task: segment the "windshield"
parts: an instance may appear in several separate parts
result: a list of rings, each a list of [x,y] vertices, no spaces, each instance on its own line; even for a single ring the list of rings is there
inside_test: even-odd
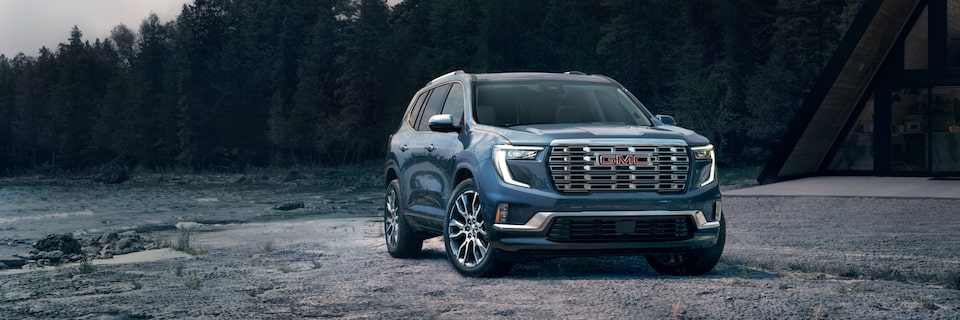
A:
[[[505,127],[521,125],[575,123],[622,124],[629,125],[651,126],[651,122],[642,108],[620,86],[603,84],[551,82],[534,82],[482,83],[477,85],[474,116],[478,123]]]

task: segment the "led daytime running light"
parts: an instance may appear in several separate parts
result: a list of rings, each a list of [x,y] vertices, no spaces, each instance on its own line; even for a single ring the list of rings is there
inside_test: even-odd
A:
[[[530,147],[506,145],[497,145],[494,149],[494,163],[496,169],[503,181],[509,184],[526,188],[530,188],[530,185],[513,179],[506,160],[534,160],[543,148],[541,147]]]

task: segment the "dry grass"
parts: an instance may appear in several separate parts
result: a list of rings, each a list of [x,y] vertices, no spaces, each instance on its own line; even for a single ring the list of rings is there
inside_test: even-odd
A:
[[[900,265],[895,262],[885,264],[881,266],[859,265],[852,264],[845,261],[814,261],[792,262],[766,261],[750,258],[736,258],[724,256],[722,262],[735,266],[741,270],[741,276],[745,278],[743,270],[752,269],[785,275],[800,273],[802,279],[805,275],[812,279],[821,279],[825,275],[839,278],[894,281],[906,283],[921,283],[937,285],[950,289],[960,289],[960,272],[946,268],[908,268]]]
[[[196,272],[197,271],[193,271],[191,277],[187,279],[185,285],[188,289],[195,290],[200,290],[202,286],[202,283]]]
[[[685,306],[680,299],[676,302],[671,305],[671,310],[669,315],[670,319],[680,319],[684,312],[684,308]]]
[[[192,240],[192,233],[188,230],[182,229],[177,240],[177,244],[174,249],[188,254],[196,256],[202,254],[204,251],[191,242]]]
[[[269,242],[264,242],[260,244],[260,248],[263,252],[268,253],[272,252],[274,249],[273,243],[268,241]]]
[[[822,303],[813,309],[812,314],[812,319],[817,320],[822,319],[825,315],[826,317],[826,310]]]

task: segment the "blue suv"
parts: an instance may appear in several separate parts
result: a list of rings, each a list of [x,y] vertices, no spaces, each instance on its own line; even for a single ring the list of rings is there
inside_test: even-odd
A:
[[[656,272],[674,275],[698,275],[710,271],[720,259],[725,241],[725,224],[717,178],[714,150],[708,139],[692,131],[675,126],[673,117],[652,114],[626,88],[607,76],[578,73],[507,73],[471,74],[458,70],[432,80],[412,98],[398,130],[390,136],[385,170],[386,198],[384,232],[389,255],[398,258],[418,257],[425,239],[442,235],[446,254],[453,267],[463,275],[478,277],[496,276],[507,272],[515,262],[534,257],[621,255],[644,255]]]

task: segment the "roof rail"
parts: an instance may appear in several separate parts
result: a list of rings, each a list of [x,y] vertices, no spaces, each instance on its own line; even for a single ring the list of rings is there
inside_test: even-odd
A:
[[[578,75],[586,75],[586,74],[580,71],[567,71],[563,73],[565,74]]]
[[[444,74],[432,80],[428,81],[426,85],[429,85],[438,80],[442,78],[443,78],[454,75],[463,74],[465,73],[465,71],[461,69]]]

